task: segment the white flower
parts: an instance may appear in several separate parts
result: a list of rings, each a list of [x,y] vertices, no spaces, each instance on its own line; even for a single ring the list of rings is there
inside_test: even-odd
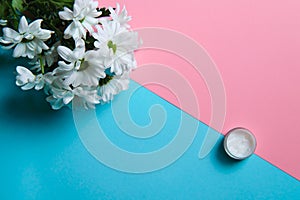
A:
[[[131,16],[129,16],[128,17],[127,12],[125,5],[120,13],[120,4],[119,6],[118,2],[115,10],[111,7],[109,7],[109,10],[111,14],[110,15],[113,20],[113,21],[117,22],[122,26],[127,27],[125,28],[130,28],[130,25],[126,22],[129,22],[131,20]]]
[[[58,61],[59,67],[54,70],[54,73],[64,79],[64,85],[72,85],[74,88],[80,85],[89,86],[97,86],[100,78],[104,78],[106,75],[105,71],[105,67],[103,66],[102,61],[99,57],[99,53],[93,50],[85,51],[84,41],[81,39],[76,42],[76,47],[73,52],[68,48],[64,46],[58,46],[58,53],[67,63],[63,61]]]
[[[43,42],[50,38],[52,33],[54,33],[55,32],[49,30],[43,29],[41,28],[41,24],[42,20],[41,19],[33,21],[33,22],[28,25],[28,23],[25,17],[23,16],[20,21],[18,29],[19,32],[7,27],[3,28],[3,36],[4,37],[0,38],[0,42],[4,44],[12,44],[6,48],[11,48],[15,46],[16,46],[13,53],[13,57],[26,57],[26,56],[31,59],[33,59],[35,55],[40,54],[43,50],[47,50],[50,48]]]
[[[7,20],[1,19],[0,20],[0,25],[2,26],[6,26],[7,24]]]
[[[71,87],[67,86],[65,86],[62,82],[58,80],[53,85],[51,89],[52,95],[48,97],[46,99],[51,105],[54,110],[57,110],[70,103],[74,98],[78,98],[83,106],[87,109],[90,108],[95,108],[95,104],[99,104],[100,102],[100,98],[97,93],[97,91],[95,88],[89,87],[80,86],[72,89]]]
[[[43,74],[34,75],[31,71],[26,68],[22,66],[17,66],[16,70],[18,74],[16,77],[16,85],[21,87],[22,90],[31,90],[29,89],[35,88],[35,90],[41,90],[46,84],[51,82],[52,77],[53,76],[49,73],[43,75]]]
[[[126,72],[122,74],[124,75],[119,76],[115,76],[104,85],[99,87],[98,88],[99,95],[101,96],[101,100],[104,102],[107,102],[113,100],[114,96],[124,90],[126,90],[128,89],[129,81],[129,72]]]
[[[21,88],[24,90],[28,90],[33,88],[35,86],[34,82],[35,80],[35,76],[31,71],[26,68],[21,66],[17,66],[16,70],[18,74],[16,77],[16,85],[18,86],[22,86]]]
[[[66,39],[73,37],[74,39],[75,40],[83,37],[85,40],[86,36],[86,30],[88,30],[91,34],[93,31],[93,26],[97,24],[98,24],[98,19],[96,18],[100,16],[102,12],[98,12],[96,8],[98,7],[98,3],[97,1],[89,0],[75,0],[74,6],[73,7],[73,11],[66,7],[64,7],[64,11],[60,11],[59,14],[60,18],[64,20],[73,20],[73,21],[66,29],[64,33]]]
[[[139,43],[138,36],[137,32],[128,31],[125,27],[121,27],[119,23],[113,21],[101,20],[102,26],[96,26],[97,32],[93,32],[93,36],[97,41],[94,43],[95,47],[99,48],[107,57],[105,65],[111,68],[111,72],[117,75],[121,75],[125,71],[129,71],[136,68],[136,63],[133,52],[139,47]]]

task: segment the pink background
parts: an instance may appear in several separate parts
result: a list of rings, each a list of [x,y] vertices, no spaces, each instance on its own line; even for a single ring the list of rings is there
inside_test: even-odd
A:
[[[227,114],[224,129],[219,131],[226,133],[229,129],[240,126],[250,129],[256,136],[258,143],[256,154],[300,180],[300,125],[299,121],[300,103],[300,0],[275,1],[269,0],[245,0],[241,1],[231,0],[224,1],[220,0],[188,0],[184,1],[174,0],[129,0],[118,2],[126,5],[129,13],[133,18],[131,24],[133,28],[152,27],[161,27],[176,30],[194,39],[205,48],[217,65],[224,81],[227,97]],[[206,87],[201,77],[191,71],[189,64],[178,57],[167,53],[151,50],[136,52],[139,65],[150,63],[161,63],[173,68],[189,80],[198,96],[201,114],[199,120],[208,123],[211,113],[210,97]],[[148,88],[167,100],[176,105],[178,104],[174,96],[164,88],[150,85]],[[113,5],[116,1],[106,1],[100,1],[100,6]],[[139,82],[143,81],[133,73],[132,78]],[[193,114],[193,109],[187,109],[186,112]]]

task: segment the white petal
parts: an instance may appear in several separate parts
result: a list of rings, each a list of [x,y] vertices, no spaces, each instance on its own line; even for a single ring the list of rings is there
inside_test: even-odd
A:
[[[96,18],[100,16],[102,13],[100,10],[99,12],[95,10],[96,11],[90,12],[88,16]]]
[[[50,48],[42,41],[43,40],[35,39],[35,41],[38,47],[39,47],[44,50],[48,50]],[[41,52],[41,51],[37,51],[39,55]]]
[[[28,23],[25,17],[26,16],[22,16],[19,23],[19,28],[18,26],[19,33],[22,33],[20,34],[27,32],[28,30]]]
[[[59,55],[65,60],[70,62],[72,61],[71,57],[72,59],[72,54],[73,52],[68,48],[64,46],[59,46],[57,49]]]
[[[41,22],[44,20],[41,19],[37,19],[39,20],[36,20],[31,23],[30,23],[28,32],[33,33],[34,33],[40,30],[41,28]]]
[[[49,30],[43,29],[40,30],[34,34],[35,37],[44,41],[48,40],[54,32]]]
[[[94,32],[94,30],[92,26],[92,24],[88,23],[85,19],[84,22],[82,24],[90,33]]]
[[[7,44],[11,44],[12,42],[12,40],[5,40],[2,36],[0,39],[0,43]]]
[[[33,88],[34,88],[35,84],[33,83],[28,83],[21,87],[22,90],[29,90]]]
[[[74,96],[73,94],[67,94],[69,95],[65,96],[63,100],[64,104],[68,105],[66,104],[68,104],[73,100]]]
[[[64,33],[64,38],[67,39],[72,38],[70,37],[74,36],[75,32],[77,31],[75,25],[73,21],[65,30]]]
[[[25,57],[27,56],[29,59],[33,59],[36,55],[35,51],[30,51],[27,47],[26,52],[26,54],[22,56]]]
[[[85,43],[83,39],[79,39],[75,41],[75,44],[76,48],[81,48],[85,49]]]
[[[7,24],[7,20],[1,19],[0,20],[0,25],[2,26],[6,26]]]
[[[74,85],[72,86],[76,87],[80,85],[80,83],[77,76],[78,73],[76,71],[74,72],[70,75],[70,76],[66,78],[63,82],[65,85]],[[76,84],[75,82],[76,80]]]
[[[64,105],[62,99],[57,99],[52,96],[47,97],[46,99],[50,104],[52,108],[52,109],[57,110],[63,107]]]
[[[3,27],[3,30],[4,40],[9,41],[16,43],[21,42],[22,38],[22,37],[19,33],[14,30],[10,28],[5,27],[4,29]]]
[[[75,27],[77,30],[77,34],[79,35],[74,36],[73,34],[73,38],[76,40],[78,38],[79,38],[83,37],[85,40],[86,36],[86,31],[83,25],[78,21],[74,21]]]
[[[118,18],[118,16],[114,9],[111,7],[108,8],[111,14],[109,15],[113,18],[111,19],[115,19],[114,20]]]
[[[86,16],[84,22],[86,22],[90,24],[90,25],[94,25],[98,24],[98,19],[90,16]]]
[[[26,46],[29,51],[35,51],[36,45],[37,44],[33,41],[29,42],[28,43],[27,41]]]
[[[52,83],[56,77],[55,78],[51,72],[49,72],[43,75],[44,79],[44,81],[48,84],[52,84]]]
[[[19,57],[23,56],[21,57],[27,56],[25,55],[26,49],[26,45],[23,43],[18,43],[13,52],[13,57]]]
[[[22,66],[18,66],[17,65],[16,70],[18,74],[19,75],[26,79],[26,81],[34,81],[35,77],[30,70]]]
[[[36,89],[34,90],[40,90],[44,88],[44,81],[41,81],[37,83],[34,88]]]
[[[80,13],[81,8],[75,3],[73,7],[73,13],[74,17],[78,17],[78,16]]]
[[[73,13],[69,8],[65,7],[64,6],[64,11],[60,11],[59,14],[60,18],[64,20],[71,20],[73,17]]]
[[[60,73],[61,72],[72,71],[70,70],[74,69],[74,63],[67,64],[63,61],[59,61],[58,63],[59,67],[54,70],[53,73],[56,74]]]
[[[92,10],[97,8],[99,3],[97,2],[99,1],[89,1],[90,10],[91,8]]]

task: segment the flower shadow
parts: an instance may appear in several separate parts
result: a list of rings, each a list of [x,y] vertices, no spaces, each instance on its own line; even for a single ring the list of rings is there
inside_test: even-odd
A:
[[[8,97],[7,95],[3,101],[4,107],[3,111],[5,112],[5,116],[13,119],[16,120],[20,118],[26,121],[31,120],[29,121],[39,120],[43,119],[43,120],[47,119],[48,120],[57,115],[56,111],[52,110],[49,104],[46,102],[44,94],[40,94],[43,92],[33,91],[18,91]]]
[[[10,75],[14,74],[16,70],[16,66],[20,65],[24,66],[28,66],[28,60],[24,58],[16,58],[12,57],[12,50],[5,50],[1,48],[1,44],[0,46],[0,61],[1,61],[0,65],[1,79],[3,79],[3,77],[7,78],[11,78]]]
[[[11,56],[12,51],[10,50],[6,51],[0,50],[0,60],[2,61],[2,65],[0,65],[0,74],[1,72],[0,87],[1,91],[0,92],[1,100],[0,98],[1,106],[0,104],[1,115],[7,119],[12,119],[15,121],[19,119],[27,122],[29,121],[34,122],[34,120],[48,119],[53,116],[58,114],[56,111],[52,110],[49,104],[45,101],[46,95],[41,91],[35,91],[34,89],[27,91],[23,91],[15,85],[15,67],[19,65],[26,65],[26,59],[16,59]]]
[[[71,126],[73,121],[71,110],[67,108],[63,108],[57,111],[53,110],[50,105],[46,100],[46,94],[42,91],[31,90],[23,91],[20,87],[16,86],[16,66],[20,65],[23,66],[27,66],[27,59],[22,58],[18,59],[13,58],[9,52],[7,51],[0,50],[0,112],[0,137],[13,137],[15,141],[21,141],[22,145],[27,145],[23,138],[27,138],[31,141],[39,142],[37,143],[30,143],[30,145],[36,145],[38,144],[47,145],[51,138],[55,141],[64,136],[65,130],[70,130],[74,131],[74,128]],[[21,136],[22,140],[18,140]]]

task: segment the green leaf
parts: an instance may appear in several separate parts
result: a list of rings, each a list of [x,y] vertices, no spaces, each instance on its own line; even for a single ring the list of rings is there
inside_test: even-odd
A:
[[[7,15],[11,14],[9,12],[10,10],[9,3],[4,1],[0,0],[0,5],[1,3],[0,10],[0,18],[2,19],[6,19]]]
[[[1,19],[4,15],[5,17],[5,7],[4,6],[0,6],[0,17]]]
[[[12,6],[14,10],[22,12],[23,10],[23,0],[12,0]]]

